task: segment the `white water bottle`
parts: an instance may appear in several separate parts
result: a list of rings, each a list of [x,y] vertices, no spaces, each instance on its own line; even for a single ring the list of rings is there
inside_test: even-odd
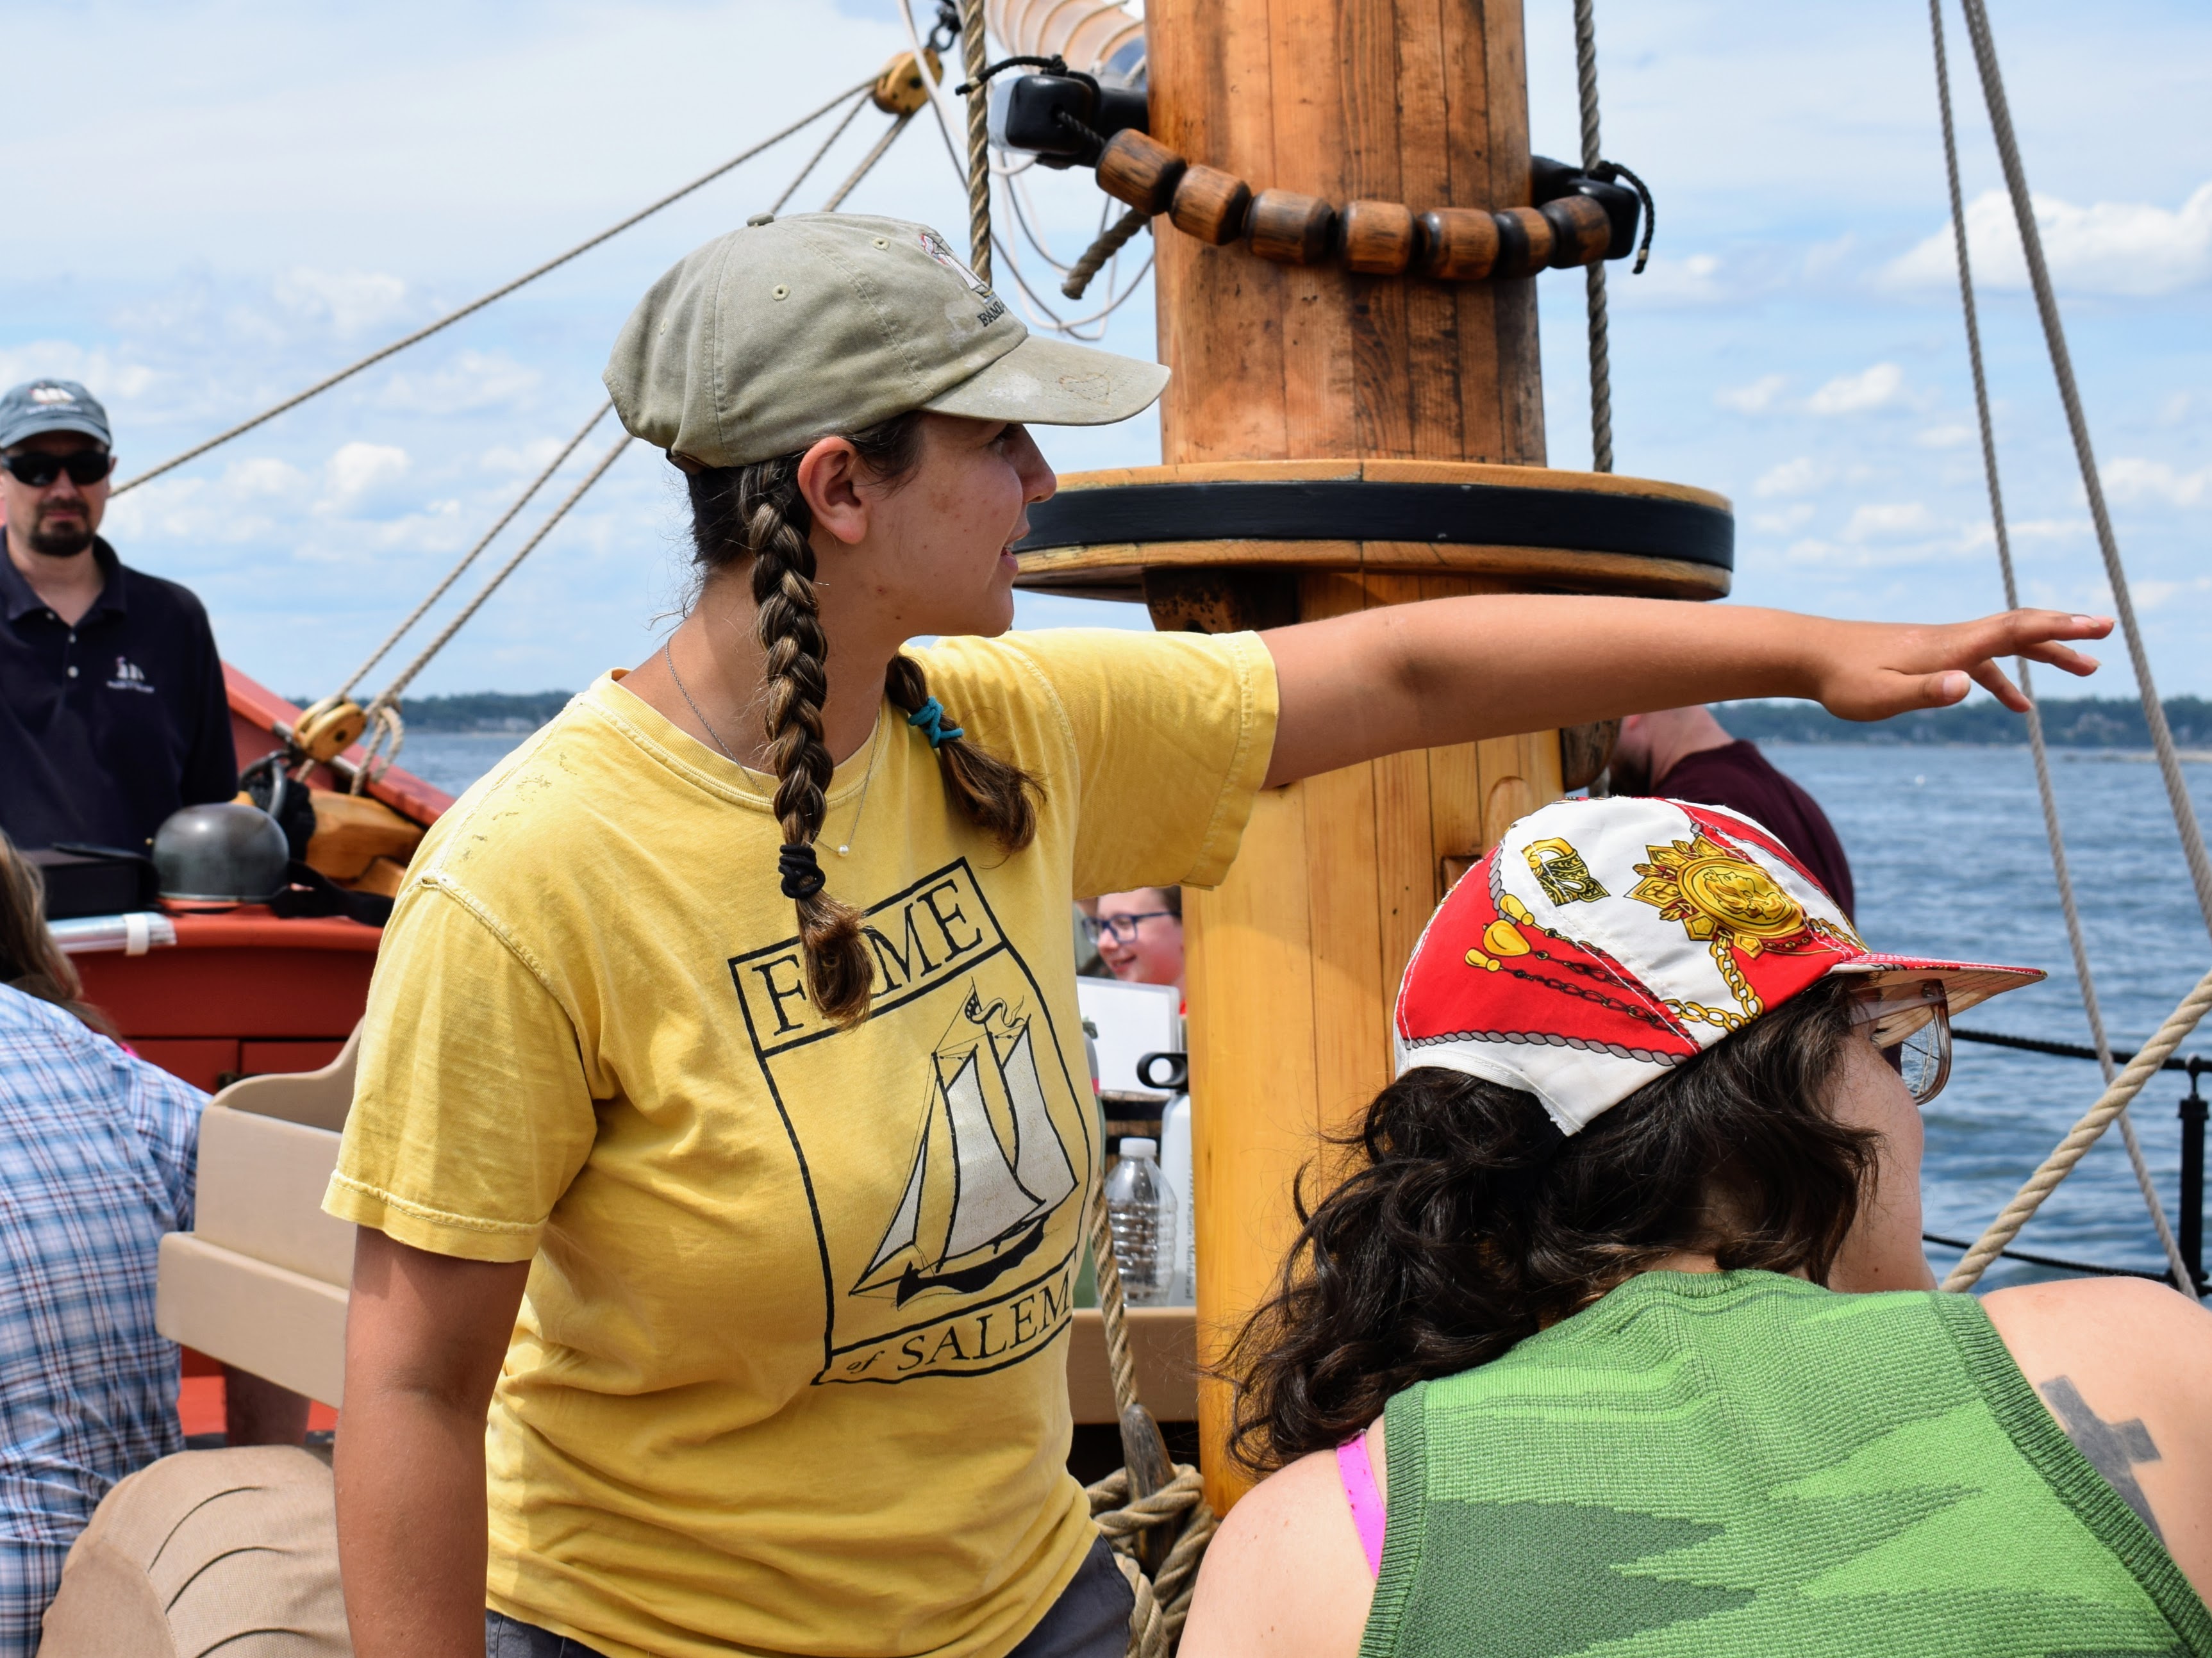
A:
[[[1126,1301],[1132,1305],[1159,1304],[1172,1293],[1176,1278],[1176,1200],[1157,1163],[1157,1143],[1150,1138],[1128,1137],[1120,1142],[1120,1159],[1106,1182],[1106,1195],[1114,1252]]]
[[[1164,1110],[1159,1155],[1162,1169],[1176,1198],[1178,1224],[1175,1284],[1171,1300],[1174,1304],[1188,1306],[1194,1303],[1195,1283],[1194,1237],[1194,1172],[1192,1156],[1191,1105],[1188,1094],[1178,1095]]]

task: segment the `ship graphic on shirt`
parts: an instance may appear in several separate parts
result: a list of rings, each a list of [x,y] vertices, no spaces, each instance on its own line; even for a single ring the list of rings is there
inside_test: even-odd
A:
[[[799,940],[790,936],[727,961],[748,1042],[790,1144],[794,1196],[803,1198],[817,1245],[824,1331],[816,1385],[885,1384],[998,1373],[1049,1353],[1072,1321],[1085,1198],[1097,1159],[1097,1106],[1066,1006],[1058,1011],[966,859],[956,859],[865,908],[861,932],[877,969],[868,1017],[847,1026],[813,1005]],[[1064,953],[1064,903],[1030,902],[1040,945]]]
[[[966,1294],[984,1289],[1037,1252],[1052,1214],[1079,1185],[1074,1166],[1052,1120],[1036,1060],[1030,1018],[1013,1016],[1001,999],[988,1002],[972,984],[965,1002],[931,1055],[920,1133],[903,1194],[872,1258],[849,1294],[890,1296],[900,1306],[932,1290]]]

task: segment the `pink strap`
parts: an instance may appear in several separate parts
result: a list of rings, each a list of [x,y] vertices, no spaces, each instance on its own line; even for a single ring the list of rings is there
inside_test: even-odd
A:
[[[1379,1578],[1386,1528],[1386,1509],[1376,1485],[1367,1448],[1367,1434],[1365,1430],[1336,1448],[1338,1468],[1352,1519],[1372,1576]]]

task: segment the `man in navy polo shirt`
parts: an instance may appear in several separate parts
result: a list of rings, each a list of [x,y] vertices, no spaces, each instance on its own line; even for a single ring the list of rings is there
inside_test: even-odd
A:
[[[115,464],[105,409],[79,384],[40,379],[0,396],[0,501],[5,501],[4,558],[0,558],[0,830],[25,849],[75,841],[143,852],[166,817],[185,805],[232,799],[237,790],[236,763],[221,663],[204,609],[185,587],[124,566],[98,533]]]

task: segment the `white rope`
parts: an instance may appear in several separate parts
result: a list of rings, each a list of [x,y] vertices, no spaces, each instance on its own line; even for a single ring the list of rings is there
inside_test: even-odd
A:
[[[854,88],[842,92],[814,111],[736,156],[584,241],[424,327],[384,347],[248,419],[116,486],[112,494],[122,494],[213,450],[340,384],[379,362],[426,339],[564,264],[700,189],[812,123],[851,96],[872,87],[877,77],[872,76]]]
[[[1091,335],[1078,331],[1103,320],[1138,292],[1153,267],[1149,256],[1122,289],[1113,290],[1113,279],[1118,264],[1108,266],[1109,301],[1088,316],[1063,321],[1029,284],[1014,247],[994,234],[993,246],[1013,276],[1021,310],[1029,324],[1071,338],[1093,342],[1103,337],[1103,326]],[[969,186],[969,173],[955,143],[951,123],[943,105],[951,96],[942,78],[931,76],[924,53],[924,42],[909,0],[898,0],[899,9],[914,50],[919,72],[931,96],[931,106],[947,159],[963,190]],[[1015,219],[1040,256],[1059,273],[1067,270],[1036,236],[1024,214],[1020,178],[1034,163],[1028,160],[1018,166],[1004,166],[994,158],[991,171],[1009,179]]]
[[[580,446],[613,406],[611,399],[605,402],[482,537],[408,616],[404,618],[336,690],[333,695],[342,697],[349,694],[464,574],[483,550],[507,527]]]
[[[1606,279],[1603,260],[1595,260],[1585,266],[1593,471],[1609,473],[1613,468],[1609,377],[1609,339]],[[1599,106],[1593,0],[1574,0],[1573,13],[1580,106],[1583,171],[1595,173],[1602,158],[1599,132]]]
[[[1948,190],[1964,316],[1994,531],[2008,609],[2018,607],[2018,593],[2002,498],[1965,222],[1941,0],[1929,0]],[[2081,996],[2105,1083],[2111,1085],[2115,1067],[2090,965],[2052,780],[2039,712],[2033,698],[2029,662],[2023,656],[2014,663],[2023,692],[2030,699],[2027,720],[2045,831]],[[2195,1293],[2194,1276],[2172,1230],[2130,1116],[2124,1110],[2119,1118],[2124,1149],[2177,1286]]]
[[[2207,929],[2212,932],[2212,857],[2209,857],[2143,646],[2127,579],[2112,525],[2021,158],[1983,0],[1962,0],[1966,23],[2048,349],[2103,559],[2165,786]]]
[[[2157,1032],[2024,1185],[1942,1284],[1947,1292],[1969,1290],[2111,1123],[2151,1078],[2212,1006],[2212,972],[2209,972],[2184,999]]]

